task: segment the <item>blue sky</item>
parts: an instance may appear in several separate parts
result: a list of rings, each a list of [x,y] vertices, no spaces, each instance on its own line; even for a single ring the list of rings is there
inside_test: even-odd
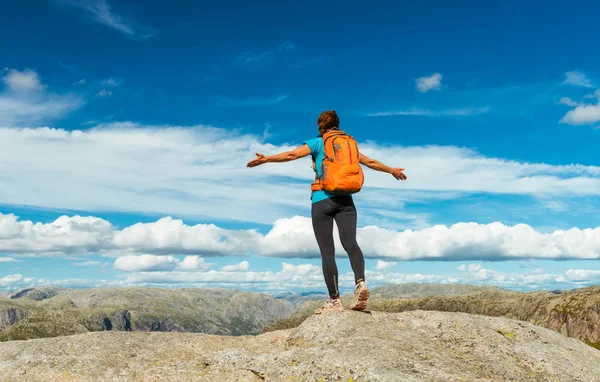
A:
[[[46,284],[72,286],[137,285],[230,287],[266,291],[323,289],[316,246],[310,230],[308,185],[312,176],[309,160],[249,170],[243,166],[257,151],[270,154],[289,149],[316,135],[316,116],[325,109],[338,110],[342,127],[356,137],[364,153],[393,166],[405,167],[409,180],[400,184],[388,175],[366,172],[366,188],[355,198],[359,211],[359,240],[367,257],[367,276],[373,285],[389,282],[461,282],[498,285],[516,289],[571,288],[600,281],[600,232],[596,218],[600,209],[600,168],[598,164],[600,77],[594,30],[600,11],[592,2],[460,2],[380,3],[374,6],[348,2],[248,4],[233,2],[210,4],[184,2],[93,0],[22,1],[2,3],[0,39],[0,214],[0,289]],[[342,251],[338,262],[348,287],[352,286],[348,263]]]

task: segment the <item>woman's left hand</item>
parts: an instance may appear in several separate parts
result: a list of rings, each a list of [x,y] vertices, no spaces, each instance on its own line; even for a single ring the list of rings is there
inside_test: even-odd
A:
[[[267,158],[265,155],[258,153],[256,153],[257,158],[254,159],[247,163],[247,167],[255,167],[263,164],[267,162]]]

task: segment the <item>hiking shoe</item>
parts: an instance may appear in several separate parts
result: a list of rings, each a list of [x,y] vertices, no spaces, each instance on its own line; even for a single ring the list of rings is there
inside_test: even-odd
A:
[[[335,298],[337,299],[329,299],[325,304],[318,308],[315,312],[315,314],[326,314],[340,312],[344,310],[340,298]]]
[[[365,281],[360,281],[356,286],[354,293],[354,302],[351,308],[352,310],[356,310],[361,311],[365,310],[367,305],[367,300],[370,294],[370,292],[366,285]]]

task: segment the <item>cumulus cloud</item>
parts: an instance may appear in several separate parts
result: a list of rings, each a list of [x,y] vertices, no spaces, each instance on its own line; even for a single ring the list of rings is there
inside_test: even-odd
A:
[[[227,230],[211,224],[199,224],[192,226],[184,224],[182,220],[165,217],[153,223],[137,223],[122,230],[114,233],[113,241],[114,247],[123,250],[139,251],[157,253],[200,253],[204,255],[235,254],[241,254],[254,248],[259,235],[254,230]]]
[[[456,260],[489,260],[531,258],[560,259],[593,259],[600,258],[600,228],[582,230],[575,228],[565,231],[555,231],[551,233],[542,233],[525,224],[507,226],[500,223],[483,224],[473,223],[459,223],[449,227],[438,225],[418,231],[407,230],[400,232],[379,228],[374,226],[362,228],[360,232],[361,243],[370,250],[371,256],[379,258],[393,258],[405,260],[423,259]]]
[[[185,256],[183,260],[177,264],[177,270],[201,270],[210,268],[210,264],[205,263],[205,260],[197,255],[192,255],[188,256]]]
[[[53,222],[45,224],[22,220],[12,214],[0,214],[0,252],[11,252],[17,254],[58,254],[62,255],[71,254],[85,254],[103,249],[112,244],[113,230],[111,223],[102,219],[94,217],[69,216],[61,216]]]
[[[277,257],[320,258],[319,251],[315,240],[310,218],[298,216],[287,219],[278,219],[264,236],[255,230],[228,230],[209,224],[186,225],[180,220],[167,217],[152,223],[138,223],[119,230],[103,219],[92,217],[60,217],[55,222],[44,224],[18,220],[16,216],[0,214],[0,251],[23,255],[49,256],[97,253],[118,257],[113,266],[117,269],[131,271],[185,270],[209,267],[199,256],[255,255]],[[389,260],[498,260],[534,258],[543,259],[600,259],[600,228],[559,230],[549,233],[542,233],[525,224],[510,226],[499,223],[484,224],[472,223],[458,223],[451,226],[437,225],[419,230],[394,230],[373,226],[358,228],[357,239],[367,257],[384,260],[379,267],[386,267]],[[339,254],[344,254],[336,232],[334,238]],[[175,255],[188,254],[182,263]],[[468,271],[477,271],[477,265],[470,265]],[[246,266],[244,262],[236,266],[239,271]]]
[[[174,270],[178,262],[176,258],[170,255],[166,256],[161,256],[145,254],[140,256],[130,255],[117,258],[113,264],[113,268],[119,270],[126,271],[145,272]]]
[[[578,282],[593,282],[597,283],[600,282],[600,270],[591,270],[571,269],[566,272],[566,278],[571,281]]]
[[[563,123],[575,125],[593,124],[600,121],[600,103],[595,105],[584,105],[576,107],[575,109],[570,111],[562,118],[561,122]]]
[[[223,266],[221,270],[226,272],[239,271],[245,271],[249,269],[249,262],[247,261],[243,261],[237,264]]]
[[[265,271],[261,272],[245,271],[234,272],[232,271],[217,271],[213,270],[204,272],[142,272],[127,274],[123,275],[125,283],[140,284],[194,284],[198,283],[209,284],[221,283],[226,284],[242,284],[247,283],[251,284],[272,283],[280,286],[285,283],[289,286],[300,283],[307,285],[320,285],[323,281],[321,268],[311,264],[305,264],[295,265],[286,263],[282,263],[282,268],[280,272]]]
[[[14,69],[8,69],[3,72],[2,81],[5,86],[5,90],[0,93],[0,125],[18,125],[34,123],[39,123],[62,117],[68,113],[81,107],[84,103],[82,99],[77,96],[70,94],[59,95],[48,91],[41,81],[37,72],[27,69],[21,71]]]
[[[258,151],[268,155],[294,148],[298,145],[272,145],[264,141],[262,136],[237,134],[233,131],[206,126],[183,127],[163,126],[145,126],[132,123],[113,123],[82,131],[42,128],[32,129],[0,128],[0,173],[11,180],[12,186],[0,188],[0,200],[7,204],[90,211],[108,211],[137,212],[221,220],[225,219],[270,224],[279,217],[306,214],[310,204],[309,185],[313,177],[309,158],[279,165],[269,164],[253,169],[244,166]],[[360,143],[361,150],[365,155],[407,168],[408,182],[396,182],[390,175],[367,170],[365,187],[360,197],[369,202],[363,208],[373,207],[384,196],[391,203],[416,193],[423,199],[436,198],[445,193],[465,194],[480,193],[555,196],[600,195],[600,167],[577,165],[549,165],[541,163],[525,163],[484,156],[472,150],[449,146],[386,146],[371,143]],[[370,197],[376,189],[377,198]],[[52,193],[47,187],[52,184]]]
[[[45,90],[41,83],[37,72],[29,69],[25,69],[24,71],[19,71],[14,69],[10,69],[2,79],[9,91],[14,92],[25,92],[23,93],[31,92],[35,92]]]
[[[131,39],[136,40],[144,40],[153,36],[155,33],[152,29],[128,18],[115,14],[106,0],[54,0],[60,3],[74,7],[84,11],[86,16],[98,23],[118,31],[122,33]]]
[[[209,271],[185,272],[177,271],[129,272],[121,275],[119,280],[94,280],[77,278],[53,280],[47,279],[36,279],[18,274],[0,278],[0,289],[13,290],[29,286],[49,285],[74,288],[128,286],[193,287],[208,287],[231,288],[265,292],[302,291],[326,290],[320,267],[310,264],[293,265],[283,262],[281,270],[276,272],[266,271],[258,272],[242,271]],[[528,272],[514,273],[489,269],[480,264],[461,264],[463,272],[458,274],[410,273],[392,272],[388,269],[382,271],[366,269],[366,278],[371,287],[384,284],[427,283],[485,285],[493,285],[506,288],[524,291],[542,289],[568,289],[597,284],[600,279],[600,271],[591,269],[570,269],[561,274],[545,273],[538,268]],[[345,293],[352,292],[354,285],[354,275],[350,272],[340,275],[340,292]]]
[[[585,97],[595,99],[596,103],[590,104],[575,102],[565,97],[561,99],[561,103],[575,108],[566,113],[560,122],[573,125],[595,124],[600,121],[600,88],[590,97]]]
[[[378,260],[376,264],[376,269],[378,270],[382,270],[389,269],[396,266],[396,262],[390,262],[386,261]]]
[[[30,277],[25,277],[21,274],[12,274],[0,278],[0,288],[3,288],[5,290],[12,290],[22,288],[30,285],[35,279]]]
[[[21,281],[23,278],[24,277],[20,274],[12,274],[14,275],[10,275],[0,278],[0,286],[5,286]]]
[[[440,73],[435,73],[430,76],[426,76],[415,79],[416,85],[416,89],[420,92],[424,93],[433,90],[440,90],[441,86],[442,76]]]
[[[584,87],[593,87],[591,80],[583,73],[576,71],[565,72],[565,79],[563,83],[565,84]]]
[[[144,254],[140,255],[127,255],[117,258],[113,264],[113,268],[119,270],[131,272],[147,272],[170,271],[178,270],[179,271],[206,270],[210,268],[210,264],[205,263],[205,259],[196,255],[190,256],[185,256],[183,260],[171,255],[159,255]]]

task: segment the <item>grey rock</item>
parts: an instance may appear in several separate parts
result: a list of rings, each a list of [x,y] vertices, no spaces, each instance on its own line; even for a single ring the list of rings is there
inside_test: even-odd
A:
[[[7,307],[9,308],[4,308],[0,309],[0,331],[7,327],[11,326],[27,317],[27,313],[22,309],[11,307]]]
[[[183,333],[148,333],[102,332],[55,338],[0,343],[0,373],[6,381],[18,381],[24,372],[28,381],[69,380],[88,381],[159,380],[178,381],[288,381],[348,380],[363,381],[570,381],[600,381],[600,352],[577,340],[529,323],[500,317],[488,317],[463,313],[416,311],[396,313],[346,311],[338,314],[310,317],[297,328],[272,332],[254,336],[223,336]]]
[[[111,322],[114,330],[123,331],[131,331],[131,315],[129,311],[125,310],[123,311],[115,311],[111,316]]]

